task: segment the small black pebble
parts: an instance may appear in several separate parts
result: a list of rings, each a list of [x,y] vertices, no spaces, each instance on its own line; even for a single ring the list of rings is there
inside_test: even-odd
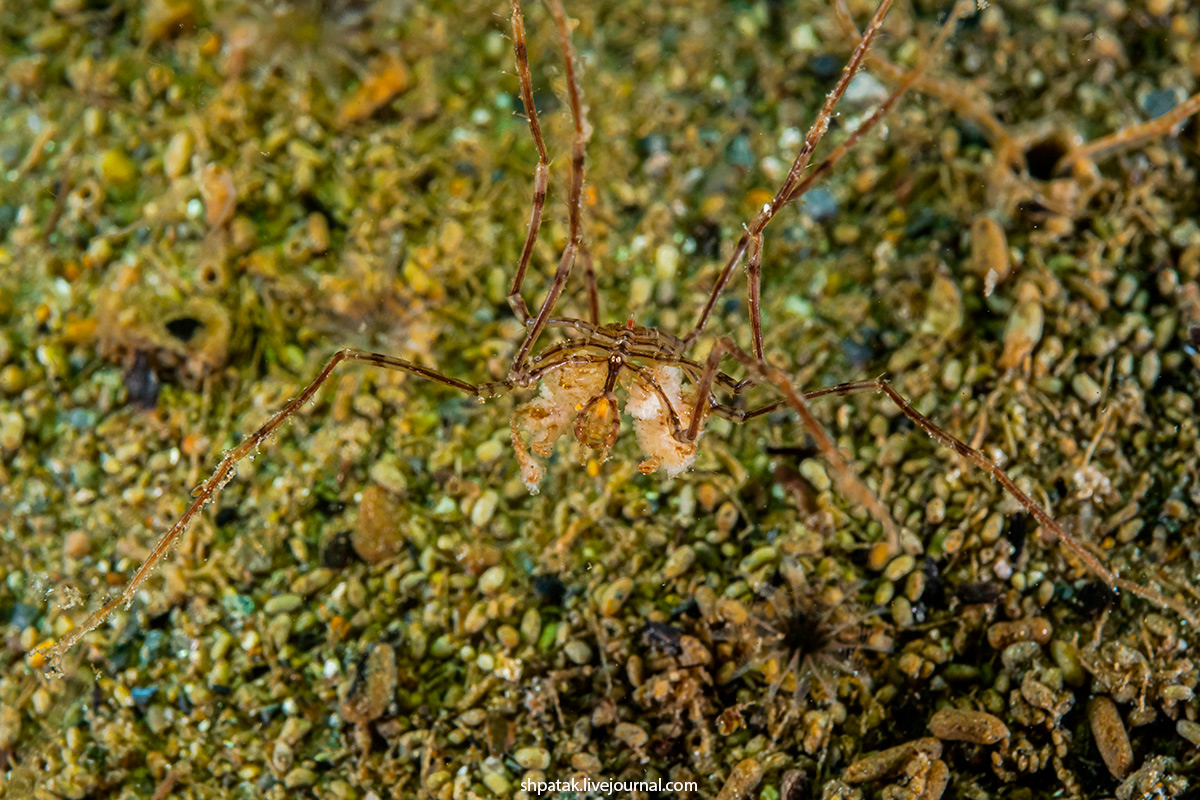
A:
[[[1001,584],[994,582],[969,583],[956,589],[955,596],[961,602],[968,605],[995,603],[1004,593],[1004,589]]]
[[[345,567],[357,558],[351,542],[351,535],[349,531],[342,531],[331,536],[324,544],[321,551],[321,562],[324,567],[335,569],[340,569]]]
[[[1080,586],[1075,595],[1076,605],[1086,614],[1097,614],[1107,607],[1114,604],[1117,599],[1116,593],[1107,585],[1099,581],[1092,581]]]
[[[132,363],[124,375],[124,384],[128,393],[128,401],[131,405],[140,410],[148,411],[156,409],[159,394],[160,384],[156,373],[150,365],[147,354],[139,350],[135,355]]]
[[[534,578],[533,586],[535,590],[545,604],[556,606],[560,606],[566,594],[566,587],[558,577],[553,575],[539,575]]]
[[[644,645],[649,648],[670,655],[676,655],[681,651],[680,642],[682,635],[681,630],[669,624],[654,622],[648,622],[642,630],[641,634]]]

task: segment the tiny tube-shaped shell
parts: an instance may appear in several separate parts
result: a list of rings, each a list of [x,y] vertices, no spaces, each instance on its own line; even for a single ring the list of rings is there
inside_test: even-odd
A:
[[[1115,779],[1122,780],[1129,774],[1133,760],[1133,753],[1125,727],[1115,703],[1108,696],[1096,696],[1089,701],[1087,711],[1089,725],[1098,749],[1107,767]]]
[[[919,753],[923,753],[934,759],[940,758],[942,751],[942,742],[935,738],[925,737],[865,756],[847,767],[842,777],[845,782],[853,784],[878,780],[899,772],[910,759]]]
[[[949,782],[950,775],[948,765],[940,759],[935,759],[929,766],[924,789],[916,800],[938,800],[942,797]]]
[[[1011,264],[1009,257],[1007,240],[1003,229],[995,220],[988,216],[977,217],[971,227],[971,263],[973,271],[983,278],[990,294],[990,288],[1008,276]]]
[[[749,797],[762,779],[763,768],[754,758],[746,758],[735,765],[718,795],[716,800],[742,800]]]
[[[1026,357],[1030,355],[1041,340],[1044,332],[1044,312],[1040,299],[1033,297],[1018,301],[1010,314],[1004,334],[1004,348],[999,360],[999,366],[1003,369],[1019,367]]]
[[[1053,627],[1049,620],[1043,617],[1034,617],[1026,619],[1000,622],[995,623],[988,629],[987,636],[989,644],[996,650],[1002,650],[1012,644],[1020,642],[1033,641],[1040,645],[1044,645],[1050,641],[1053,633]]]
[[[982,745],[990,745],[1009,737],[1009,731],[1000,719],[989,713],[965,709],[945,708],[935,713],[929,723],[929,729],[938,739],[948,741],[962,741]]]

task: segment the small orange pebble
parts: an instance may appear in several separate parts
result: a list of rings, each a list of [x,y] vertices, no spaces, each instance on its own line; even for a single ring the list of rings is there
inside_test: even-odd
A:
[[[97,326],[97,322],[96,318],[92,317],[80,320],[78,319],[68,321],[64,328],[64,340],[71,344],[83,344],[92,341],[95,337]]]
[[[935,713],[929,723],[929,729],[937,738],[946,741],[962,741],[983,745],[990,745],[1009,737],[1009,730],[999,718],[985,712],[954,708],[944,708]]]
[[[109,572],[105,574],[105,582],[110,586],[122,586],[125,582],[125,577],[122,573],[114,572]]]
[[[73,282],[79,278],[81,274],[80,264],[76,261],[68,261],[63,268],[63,276],[68,282]]]
[[[712,194],[707,196],[702,200],[700,210],[702,216],[710,218],[718,216],[724,211],[726,203],[723,195]]]
[[[586,205],[593,208],[598,202],[598,193],[594,186],[588,185],[583,188],[583,198]]]
[[[449,185],[449,193],[452,197],[461,198],[465,196],[469,188],[469,183],[464,179],[459,177],[453,179]]]
[[[372,64],[371,74],[367,76],[363,83],[340,108],[338,114],[338,124],[343,127],[347,125],[367,118],[408,87],[409,77],[407,68],[396,54],[388,53]]]
[[[48,305],[43,303],[38,305],[35,311],[35,318],[39,324],[46,324],[51,316],[51,311]]]
[[[754,189],[747,193],[746,200],[749,205],[756,210],[773,200],[774,195],[768,191],[763,189]]]
[[[28,665],[34,669],[43,669],[49,665],[49,659],[45,653],[56,645],[56,640],[52,639],[47,639],[34,647],[28,656]]]
[[[336,615],[329,621],[329,629],[336,638],[341,639],[349,632],[349,625],[346,619],[340,615]]]
[[[225,165],[210,163],[203,168],[200,181],[200,190],[206,211],[206,222],[211,227],[219,227],[232,218],[236,207],[237,194],[233,179],[232,171]]]
[[[201,438],[194,434],[188,434],[183,440],[181,446],[181,451],[188,456],[192,456],[198,452],[199,438]]]
[[[699,487],[697,500],[698,499],[703,509],[707,512],[711,512],[715,507],[720,498],[720,491],[711,483],[706,482]]]
[[[1035,617],[1027,619],[994,623],[988,630],[987,635],[989,644],[996,650],[1001,650],[1014,643],[1026,641],[1032,641],[1044,646],[1050,639],[1053,633],[1053,627],[1048,619],[1041,617]]]
[[[210,57],[215,55],[220,51],[221,45],[221,40],[219,36],[213,32],[209,32],[200,45],[199,52],[206,57]]]

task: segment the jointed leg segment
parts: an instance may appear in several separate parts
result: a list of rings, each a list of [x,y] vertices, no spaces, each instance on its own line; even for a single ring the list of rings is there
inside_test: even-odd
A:
[[[794,392],[784,374],[769,376],[772,382],[784,392],[789,404],[799,412],[804,401],[824,396],[845,396],[869,392],[883,393],[907,417],[931,437],[952,450],[992,477],[1038,521],[1063,548],[1078,558],[1085,568],[1114,590],[1123,590],[1140,597],[1161,608],[1173,611],[1195,628],[1200,629],[1200,617],[1179,600],[1115,574],[1075,536],[1065,530],[1041,505],[1019,488],[1003,469],[981,452],[971,447],[930,420],[918,411],[883,378],[835,385],[800,395]]]
[[[732,276],[733,271],[754,238],[759,236],[779,211],[798,196],[794,191],[811,160],[813,153],[827,130],[835,106],[845,92],[860,66],[893,0],[881,0],[862,37],[851,56],[834,90],[830,92],[816,118],[806,135],[800,151],[793,163],[784,182],[772,200],[763,207],[739,239],[729,259],[722,270],[693,328],[684,338],[685,344],[691,344],[702,332],[718,300]]]
[[[784,395],[785,401],[796,413],[804,427],[813,438],[826,461],[830,466],[839,489],[851,501],[863,507],[883,526],[889,549],[892,553],[899,553],[901,535],[890,514],[873,492],[855,474],[821,424],[812,413],[807,404],[805,395],[797,392],[789,376],[745,352],[727,337],[717,341],[709,355],[697,387],[696,406],[692,414],[690,424],[681,441],[696,441],[703,417],[708,409],[713,384],[721,361],[727,356],[733,357],[743,365],[759,383],[771,384]]]
[[[514,46],[523,104],[530,128],[538,153],[538,164],[535,171],[533,202],[529,226],[512,285],[507,299],[511,308],[523,325],[529,325],[533,321],[521,292],[524,279],[539,232],[547,192],[549,172],[549,160],[533,98],[532,80],[529,67],[523,14],[518,0],[512,0],[512,23],[514,38]]]
[[[845,396],[869,392],[881,392],[907,417],[930,436],[990,475],[1042,525],[1045,530],[1090,571],[1112,589],[1128,591],[1163,609],[1169,609],[1200,630],[1200,617],[1179,600],[1120,576],[1113,572],[1076,537],[1064,529],[1041,505],[1019,488],[1006,472],[980,451],[971,447],[924,416],[882,378],[841,384],[803,393],[797,392],[788,374],[769,366],[742,350],[727,337],[717,341],[709,355],[697,386],[696,406],[692,412],[691,423],[680,441],[695,441],[704,413],[711,410],[738,422],[788,406],[794,410],[832,469],[839,488],[847,498],[867,509],[883,525],[893,552],[898,552],[898,531],[889,514],[875,495],[854,473],[808,407],[807,401],[828,396]],[[728,355],[741,363],[759,383],[772,384],[785,398],[744,413],[713,401],[712,390],[720,363]]]
[[[591,130],[586,118],[576,73],[574,49],[571,44],[569,25],[560,0],[548,0],[548,5],[557,27],[565,64],[569,102],[574,122],[571,175],[568,201],[569,239],[562,255],[551,285],[536,316],[531,323],[523,319],[529,327],[525,339],[515,355],[510,372],[516,382],[526,385],[530,383],[526,364],[538,337],[545,328],[556,303],[563,292],[582,241],[582,192],[586,147]],[[536,112],[532,104],[532,98],[524,99],[527,114],[532,121]],[[514,14],[514,32],[519,28],[517,21],[520,17],[518,0],[513,0]],[[519,292],[520,287],[515,282],[514,289]],[[527,73],[527,62],[522,81]]]
[[[224,455],[216,470],[194,493],[194,500],[183,514],[160,539],[119,595],[108,602],[56,644],[40,652],[53,665],[81,638],[96,628],[119,607],[130,603],[139,589],[178,538],[190,525],[203,508],[211,502],[234,476],[237,464],[255,451],[307,403],[311,400],[339,365],[349,362],[360,362],[417,376],[481,398],[491,397],[512,387],[511,381],[474,384],[454,378],[402,358],[352,349],[344,349],[334,354],[310,383],[265,423]]]

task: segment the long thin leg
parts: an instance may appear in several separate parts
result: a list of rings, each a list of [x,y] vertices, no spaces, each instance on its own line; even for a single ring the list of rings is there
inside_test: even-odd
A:
[[[747,266],[748,284],[748,300],[755,357],[761,362],[764,358],[763,337],[761,319],[761,280],[763,237],[760,233],[751,237],[749,258]]]
[[[865,508],[883,526],[889,550],[892,554],[898,553],[900,546],[899,530],[888,511],[872,491],[858,478],[809,408],[804,395],[796,391],[789,376],[740,349],[731,339],[723,337],[716,342],[706,361],[705,369],[697,386],[696,404],[688,427],[678,439],[684,442],[694,442],[698,436],[703,419],[707,411],[712,388],[720,363],[727,355],[735,358],[762,383],[774,384],[797,414],[831,468],[839,490],[851,501]]]
[[[580,253],[585,269],[590,320],[593,325],[599,326],[599,305],[598,290],[593,261],[590,250],[586,245],[581,244]]]
[[[818,181],[824,178],[855,144],[881,122],[904,94],[922,75],[928,63],[928,53],[939,50],[959,19],[973,7],[967,0],[957,2],[943,25],[933,46],[911,71],[903,77],[895,88],[873,113],[852,132],[846,141],[833,150],[809,176],[801,177],[826,129],[833,109],[867,55],[867,49],[877,32],[889,2],[884,0],[877,9],[844,70],[842,79],[830,95],[809,132],[798,156],[783,185],[769,204],[765,205],[739,241],[733,255],[720,276],[694,328],[685,338],[685,342],[691,342],[700,334],[719,296],[724,290],[747,244],[757,242],[761,250],[761,234],[780,209],[800,198]],[[751,298],[759,297],[761,290],[761,252],[756,265],[752,251],[748,274]],[[751,322],[755,335],[755,350],[761,361],[761,309],[752,306]]]
[[[539,231],[546,197],[549,173],[549,161],[533,97],[532,81],[529,67],[523,14],[518,0],[512,0],[512,22],[515,53],[524,109],[538,153],[538,164],[535,171],[533,202],[528,230],[514,279],[507,300],[514,313],[523,325],[529,325],[532,321],[528,308],[521,294],[521,289]]]
[[[530,325],[526,337],[514,358],[510,374],[517,383],[527,384],[529,380],[526,363],[534,345],[544,328],[568,280],[582,237],[581,210],[586,144],[592,130],[586,119],[576,72],[576,62],[566,15],[559,0],[547,0],[557,28],[564,58],[569,101],[574,123],[571,176],[568,202],[569,240],[561,258],[550,288],[536,317]]]
[[[1196,93],[1165,114],[1152,120],[1127,127],[1082,146],[1064,158],[1058,168],[1061,172],[1078,160],[1084,159],[1099,161],[1114,154],[1168,134],[1200,110],[1200,93]]]
[[[787,400],[778,400],[750,409],[738,409],[726,404],[719,403],[714,400],[710,405],[710,410],[722,417],[739,423],[771,413],[788,405]],[[805,392],[800,395],[806,402],[826,396],[844,394],[843,387],[856,384],[839,384]]]
[[[951,11],[930,48],[926,50],[914,68],[900,77],[892,91],[860,125],[842,142],[834,148],[812,172],[796,185],[786,202],[792,202],[805,194],[811,187],[824,178],[857,143],[864,136],[881,122],[906,92],[914,86],[922,76],[928,64],[930,54],[939,52],[959,19],[973,6],[968,2],[959,2]]]
[[[55,668],[62,656],[83,637],[101,624],[119,607],[130,603],[140,587],[176,541],[206,505],[213,501],[225,485],[234,477],[237,463],[253,453],[313,397],[338,366],[347,362],[363,362],[374,366],[408,373],[478,397],[489,397],[513,387],[510,381],[474,384],[454,378],[402,358],[352,349],[344,349],[334,354],[311,382],[265,423],[224,455],[215,471],[194,493],[195,499],[183,514],[163,535],[122,591],[54,645],[36,652]]]
[[[960,88],[953,84],[923,75],[914,84],[914,89],[935,97],[957,113],[965,117],[977,126],[996,152],[1006,159],[1019,158],[1014,141],[1000,121],[985,107],[970,97]],[[872,52],[867,55],[867,64],[892,82],[903,80],[906,74],[903,68],[893,63],[877,52]],[[849,36],[859,38],[859,33],[847,6],[845,0],[834,0],[835,19]]]
[[[867,392],[879,392],[884,394],[910,419],[930,436],[989,474],[1035,518],[1067,550],[1077,557],[1085,567],[1114,590],[1125,590],[1161,608],[1173,611],[1195,628],[1200,628],[1200,617],[1175,598],[1166,597],[1158,591],[1121,577],[1110,570],[1076,537],[1060,526],[1044,508],[1019,488],[1006,472],[981,452],[969,446],[930,420],[918,411],[883,379],[842,384],[821,390],[822,394],[843,396]]]
[[[700,335],[719,297],[726,287],[737,264],[745,252],[752,238],[761,233],[787,201],[811,159],[813,152],[827,130],[834,108],[858,70],[870,45],[878,32],[884,16],[892,4],[892,0],[881,0],[833,91],[829,93],[815,120],[806,135],[802,146],[784,182],[773,199],[760,210],[755,219],[739,239],[730,258],[722,270],[693,328],[684,338],[684,344],[690,344]]]

